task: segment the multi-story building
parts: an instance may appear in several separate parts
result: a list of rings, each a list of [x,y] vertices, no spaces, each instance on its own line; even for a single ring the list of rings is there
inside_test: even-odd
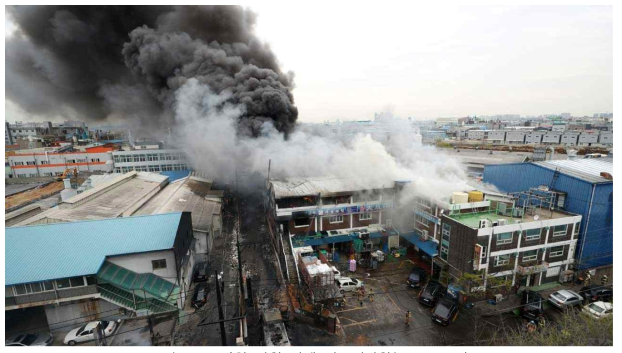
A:
[[[9,162],[14,178],[56,176],[60,175],[68,169],[76,168],[80,172],[111,172],[113,169],[112,152],[112,147],[108,150],[94,153],[82,152],[61,152],[63,149],[49,149],[26,151],[9,156]]]
[[[522,131],[508,131],[506,135],[506,142],[508,143],[517,144],[521,144],[525,143],[525,137],[527,133],[528,132]]]
[[[525,143],[530,144],[538,144],[542,143],[542,138],[545,132],[539,130],[537,131],[532,131],[526,134],[525,139]]]
[[[5,122],[5,145],[12,145],[14,144],[14,140],[13,135],[11,131],[10,124],[7,122]]]
[[[486,139],[487,140],[492,142],[496,142],[501,143],[505,142],[506,136],[506,131],[500,130],[492,130],[488,132]]]
[[[157,149],[155,150],[113,151],[112,156],[114,163],[114,171],[118,173],[125,173],[131,171],[145,171],[152,172],[175,171],[190,170],[184,151],[178,150]]]
[[[193,267],[193,237],[191,217],[189,212],[176,212],[167,214],[133,217],[122,217],[102,220],[47,224],[34,226],[6,228],[5,293],[5,314],[9,322],[9,317],[22,316],[38,317],[51,329],[84,324],[84,317],[96,320],[122,308],[139,315],[167,312],[173,313],[184,306]]]
[[[590,146],[594,144],[598,144],[599,140],[599,131],[584,131],[579,135],[578,144],[580,146]]]
[[[613,132],[611,131],[601,131],[599,137],[599,144],[604,145],[613,145]]]
[[[555,131],[547,131],[542,138],[542,143],[547,144],[560,144],[562,133],[563,132]]]
[[[559,280],[561,271],[567,270],[574,261],[574,254],[580,227],[581,216],[554,209],[560,196],[555,193],[533,191],[533,193],[516,194],[503,197],[483,197],[483,201],[476,201],[465,203],[452,203],[441,216],[440,231],[439,257],[434,260],[442,267],[446,269],[450,277],[457,279],[464,273],[479,273],[483,279],[483,286],[487,285],[487,278],[492,277],[505,280],[513,285],[518,283],[522,286],[533,286]],[[539,207],[542,198],[549,207]]]
[[[467,138],[471,140],[483,140],[487,139],[489,131],[485,130],[471,130],[467,131]]]
[[[581,215],[583,220],[579,233],[579,241],[576,253],[577,269],[585,269],[613,265],[613,158],[592,158],[590,159],[560,160],[499,165],[489,165],[485,167],[483,181],[493,185],[503,192],[510,192],[527,191],[544,185],[550,190],[566,194],[562,209]]]
[[[561,137],[561,144],[563,144],[571,146],[576,146],[578,143],[579,134],[581,134],[577,131],[565,131]]]

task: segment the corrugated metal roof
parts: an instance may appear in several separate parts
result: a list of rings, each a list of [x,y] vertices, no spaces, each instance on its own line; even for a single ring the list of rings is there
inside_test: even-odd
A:
[[[25,283],[69,277],[96,274],[107,256],[172,249],[181,218],[182,212],[166,214],[108,219],[104,220],[49,224],[43,225],[5,228],[5,277],[6,285]]]
[[[611,174],[613,176],[613,158],[582,158],[584,159],[566,160],[559,160],[536,162],[534,164],[550,169],[555,170],[559,168],[561,173],[581,179],[591,183],[603,183],[612,182],[612,180],[608,180],[600,176],[601,171]]]
[[[280,180],[271,180],[270,182],[273,186],[276,198],[296,197],[322,194],[324,196],[344,192],[378,189],[387,188],[392,188],[394,185],[392,180],[385,183],[375,182],[377,183],[362,183],[355,179],[351,179],[331,177],[325,178],[291,178]]]

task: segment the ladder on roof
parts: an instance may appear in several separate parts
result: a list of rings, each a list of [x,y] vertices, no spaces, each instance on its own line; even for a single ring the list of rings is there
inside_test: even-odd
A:
[[[551,181],[549,185],[549,190],[553,191],[556,182],[560,174],[560,167],[556,168]]]

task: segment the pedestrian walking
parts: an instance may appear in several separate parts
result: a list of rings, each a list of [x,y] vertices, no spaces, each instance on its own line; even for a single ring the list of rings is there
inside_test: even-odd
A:
[[[608,276],[606,274],[601,277],[601,285],[604,286],[608,283]]]
[[[374,300],[374,296],[372,288],[371,290],[370,288],[368,298],[370,302],[373,302]]]
[[[590,285],[591,281],[591,274],[589,273],[588,272],[584,281],[586,286],[589,285]]]
[[[412,315],[409,309],[406,314],[406,322],[405,320],[406,325],[410,325],[410,320]]]

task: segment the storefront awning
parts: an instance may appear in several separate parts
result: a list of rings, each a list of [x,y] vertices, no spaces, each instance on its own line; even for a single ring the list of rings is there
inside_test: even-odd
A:
[[[438,244],[431,240],[423,241],[420,236],[417,232],[413,232],[403,233],[399,235],[416,246],[422,251],[429,255],[429,256],[434,257],[438,255]]]

